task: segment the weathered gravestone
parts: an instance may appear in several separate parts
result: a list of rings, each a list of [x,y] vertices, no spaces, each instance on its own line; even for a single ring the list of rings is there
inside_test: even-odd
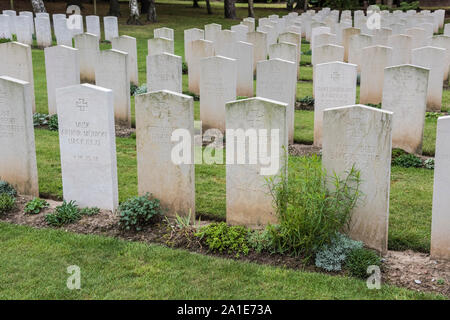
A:
[[[167,53],[162,53],[157,55],[151,55],[147,56],[147,91],[149,92],[153,91],[166,90],[172,91],[178,93],[182,93],[182,61],[181,57]]]
[[[259,62],[257,66],[256,96],[269,99],[287,104],[287,108],[286,112],[287,116],[288,142],[293,144],[294,134],[294,115],[296,91],[296,72],[295,63],[280,59],[271,59],[269,60]]]
[[[19,16],[27,16],[31,18],[31,19],[28,20],[28,25],[31,33],[34,34],[35,34],[34,21],[34,16],[32,12],[28,11],[21,11],[20,13],[19,11]]]
[[[286,170],[284,163],[287,156],[286,151],[288,146],[287,135],[286,111],[287,105],[277,101],[257,97],[226,103],[226,126],[227,130],[226,139],[227,160],[226,169],[226,219],[228,224],[237,225],[244,225],[249,227],[258,228],[262,227],[269,223],[276,223],[277,219],[275,211],[272,205],[272,200],[266,178],[276,175],[282,170]]]
[[[236,41],[240,41],[247,42],[247,33],[249,32],[249,28],[245,25],[239,24],[240,25],[235,25],[230,27],[230,30],[235,32],[236,34]]]
[[[167,214],[172,217],[178,216],[185,217],[191,215],[191,219],[195,220],[195,175],[194,152],[194,110],[192,97],[170,91],[164,90],[136,96],[136,135],[139,195],[149,193],[161,201],[161,205],[168,209]]]
[[[341,61],[341,63],[344,59],[344,47],[337,45],[331,44],[327,44],[329,45],[323,45],[315,48],[314,65],[315,65],[323,63],[337,61]]]
[[[327,63],[317,64],[314,68],[314,127],[314,145],[321,147],[322,145],[323,111],[328,108],[338,107],[352,105],[356,103],[357,65],[336,61]]]
[[[109,50],[100,51],[96,65],[95,71],[96,85],[113,90],[114,102],[114,114],[116,123],[130,127],[131,123],[130,89],[130,82],[128,66],[128,53],[121,51],[113,49]]]
[[[358,73],[360,73],[362,64],[365,60],[362,54],[362,49],[366,47],[372,46],[372,36],[364,34],[359,34],[357,35],[351,36],[349,40],[349,45],[348,62],[351,63],[358,65]]]
[[[227,30],[222,30],[218,35],[218,37],[215,43],[214,42],[215,54],[218,55],[235,59],[237,58],[236,45],[237,47],[237,35],[235,31]]]
[[[349,51],[350,43],[350,38],[361,33],[361,30],[357,28],[350,27],[342,30],[342,45],[344,48],[344,61],[347,62],[348,62]]]
[[[253,81],[253,45],[250,43],[239,41],[236,44],[237,73],[237,96],[252,97],[254,88]]]
[[[200,119],[202,122],[204,132],[208,129],[218,129],[225,133],[225,103],[236,100],[237,72],[237,60],[219,56],[215,56],[202,59],[200,63]]]
[[[154,29],[154,37],[157,38],[164,38],[169,39],[173,41],[174,39],[174,30],[170,28],[164,27],[160,28]]]
[[[409,64],[411,61],[412,41],[412,37],[402,34],[393,35],[388,37],[387,45],[392,48],[392,56],[390,64],[391,66],[395,66],[403,64]]]
[[[86,32],[92,34],[96,35],[98,38],[99,39],[101,38],[100,21],[99,17],[95,15],[88,15],[90,16],[86,16]]]
[[[81,207],[97,207],[101,209],[116,210],[118,206],[118,192],[117,169],[113,98],[113,92],[108,89],[88,84],[81,84],[57,89],[56,96],[58,115],[59,134],[63,192],[64,199],[68,201],[74,200]]]
[[[188,85],[189,91],[196,94],[200,94],[200,63],[201,59],[208,57],[214,56],[214,45],[212,41],[199,39],[200,40],[195,40],[190,43],[192,55],[191,58],[188,75]]]
[[[255,74],[257,63],[260,61],[266,60],[267,58],[268,51],[267,50],[268,46],[267,45],[267,34],[262,32],[251,32],[247,34],[247,38],[249,43],[253,44],[253,71]]]
[[[138,74],[138,66],[137,53],[136,38],[124,35],[111,39],[112,49],[114,49],[128,53],[128,63],[130,75],[130,79],[131,83],[137,86],[139,85]]]
[[[431,46],[446,49],[446,63],[444,67],[444,81],[448,79],[449,75],[450,67],[450,36],[438,35],[435,36],[431,38]]]
[[[16,29],[17,42],[32,46],[33,42],[32,33],[30,30],[29,23],[33,21],[31,17],[22,15],[23,16],[17,16],[16,19],[17,22]],[[1,26],[0,28],[0,34],[1,32]],[[1,39],[1,34],[0,37]]]
[[[298,51],[297,46],[297,45],[293,43],[281,42],[276,44],[272,44],[269,48],[269,55],[270,59],[276,59],[276,58],[292,62],[296,64],[296,72],[297,78],[299,75],[299,64],[297,52]]]
[[[401,65],[386,68],[384,74],[384,85],[383,92],[382,109],[393,112],[392,135],[392,144],[394,148],[400,148],[410,153],[422,154],[422,146],[426,107],[429,70],[417,66],[409,65]]]
[[[0,75],[8,76],[14,78],[28,82],[31,88],[31,93],[32,113],[36,111],[34,87],[34,82],[32,58],[31,50],[30,46],[16,42],[9,42],[0,44]]]
[[[56,89],[69,86],[80,84],[80,69],[79,50],[71,47],[63,46],[53,46],[53,47],[44,48],[47,86],[48,106],[48,113],[52,115],[57,113],[56,100]]]
[[[427,101],[427,111],[440,111],[442,106],[443,81],[444,75],[444,67],[446,64],[446,49],[428,46],[420,48],[413,49],[411,59],[412,64],[430,69],[428,84]]]
[[[364,104],[369,103],[376,104],[381,103],[384,77],[384,68],[388,66],[392,55],[392,50],[390,47],[380,46],[371,46],[362,49],[362,55],[366,61],[370,61],[370,63],[362,63],[361,72],[360,97],[360,103]]]
[[[450,199],[449,195],[450,183],[449,179],[450,173],[450,155],[449,151],[450,133],[450,116],[447,116],[438,118],[437,125],[436,148],[435,158],[434,181],[432,217],[431,236],[431,248],[430,252],[433,259],[450,259],[450,213],[449,215]]]
[[[104,26],[104,36],[106,41],[110,41],[114,38],[119,36],[118,29],[118,21],[117,17],[113,16],[106,16],[103,18]]]
[[[76,35],[74,38],[75,48],[79,49],[80,65],[80,82],[86,82],[95,83],[95,68],[98,57],[100,51],[99,46],[99,38],[93,34],[85,33],[84,34]]]
[[[48,47],[52,45],[52,37],[51,32],[50,19],[45,17],[37,17],[35,18],[36,38],[37,45],[39,48],[43,48]]]
[[[222,27],[220,24],[212,23],[204,26],[204,40],[206,40],[214,42],[217,40],[218,35],[222,29]]]
[[[377,109],[361,105],[325,109],[323,117],[323,138],[322,161],[323,167],[329,175],[335,173],[342,178],[353,166],[360,171],[361,184],[360,191],[362,195],[353,211],[349,231],[350,236],[354,239],[363,241],[367,246],[377,250],[383,254],[387,253],[389,208],[390,173],[391,157],[391,146],[392,112]],[[334,187],[330,183],[330,188]]]
[[[189,66],[191,55],[191,42],[195,40],[204,39],[204,30],[196,28],[191,28],[193,29],[188,29],[184,30],[184,45],[185,61],[189,68]]]
[[[37,167],[36,158],[33,121],[32,104],[32,93],[30,84],[28,82],[6,76],[0,76],[0,176],[0,180],[4,180],[12,184],[17,191],[21,194],[39,196]]]
[[[153,38],[148,40],[148,55],[155,55],[159,54],[164,53],[174,54],[174,41],[166,38]]]
[[[10,17],[10,16],[4,14],[0,14],[0,38],[8,39],[12,39],[12,36],[9,23]]]

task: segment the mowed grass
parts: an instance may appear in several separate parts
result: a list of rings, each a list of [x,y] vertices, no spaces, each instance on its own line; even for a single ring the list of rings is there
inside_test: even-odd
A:
[[[420,169],[411,169],[402,172],[400,168],[392,167],[392,176],[389,248],[409,248],[424,251],[429,251],[431,213],[431,196],[434,172]],[[224,29],[240,22],[223,19],[223,10],[214,6],[214,15],[207,15],[204,9],[192,9],[190,3],[170,4],[157,4],[159,23],[137,26],[125,25],[128,9],[122,5],[122,16],[119,20],[120,24],[120,34],[137,37],[139,80],[142,85],[146,80],[147,40],[153,36],[153,29],[165,26],[175,29],[175,54],[184,56],[184,47],[183,34],[185,29],[196,27],[200,28],[209,23],[221,23]],[[36,129],[36,138],[40,191],[43,197],[62,199],[62,188],[58,136],[55,132]],[[197,213],[212,215],[224,220],[226,211],[225,196],[225,167],[221,165],[196,165],[196,201]],[[137,193],[136,147],[134,138],[117,138],[118,175],[119,183],[119,197],[121,202]],[[33,58],[37,111],[43,113],[47,113],[47,98],[44,57],[43,50],[33,49]],[[296,143],[313,144],[314,113],[310,111],[295,111],[295,132],[294,139]],[[311,56],[303,53],[302,58],[303,64],[300,68],[301,79],[297,84],[297,97],[313,96],[312,68],[309,64]],[[425,125],[423,150],[426,155],[434,155],[436,119],[427,119]],[[266,16],[273,13],[283,15],[287,12],[274,6],[267,8],[257,6],[255,10],[257,17]],[[443,103],[443,110],[450,108],[450,90],[444,90]],[[246,16],[246,7],[239,5],[236,11],[240,19]],[[194,101],[195,119],[199,121],[199,101]],[[183,91],[187,93],[187,75],[183,75]],[[307,53],[310,45],[304,41],[301,52]],[[99,7],[99,14],[106,14],[107,6],[103,5]],[[101,42],[101,50],[109,49],[112,45]],[[410,228],[404,230],[405,221],[409,222]],[[134,119],[134,101],[132,97],[132,114]],[[357,87],[357,102],[359,99],[359,87]]]
[[[385,285],[379,290],[368,290],[365,281],[352,278],[291,270],[206,256],[156,245],[149,245],[137,242],[129,242],[107,237],[74,234],[58,230],[39,230],[0,222],[0,245],[2,272],[0,272],[0,299],[443,299],[443,297],[430,294],[425,294]],[[66,285],[68,277],[67,267],[73,265],[80,267],[81,283],[81,290],[69,290]]]

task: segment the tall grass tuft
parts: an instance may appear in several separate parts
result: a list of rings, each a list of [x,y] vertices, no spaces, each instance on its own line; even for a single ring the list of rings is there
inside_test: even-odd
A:
[[[287,170],[280,170],[281,174],[267,179],[278,219],[278,225],[269,226],[274,246],[279,252],[301,257],[306,261],[310,260],[318,249],[331,242],[338,232],[345,232],[349,226],[352,210],[355,206],[360,196],[360,172],[353,167],[341,177],[335,174],[328,176],[322,166],[318,156],[298,158],[290,163],[289,173],[286,174]]]

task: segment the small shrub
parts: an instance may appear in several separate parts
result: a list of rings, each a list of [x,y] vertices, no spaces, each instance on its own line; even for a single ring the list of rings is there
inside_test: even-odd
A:
[[[46,201],[42,199],[38,198],[34,198],[25,205],[24,212],[28,214],[38,214],[44,209],[49,207],[49,203]]]
[[[422,160],[418,157],[412,154],[405,154],[399,156],[392,160],[392,164],[394,165],[408,168],[409,167],[415,167],[417,168],[422,167]]]
[[[426,112],[426,119],[435,119],[435,120],[442,116],[442,114],[438,112]]]
[[[48,120],[49,116],[46,114],[39,113],[35,113],[34,115],[33,113],[33,123],[35,127],[37,127],[44,126],[48,124]]]
[[[311,157],[301,157],[289,163],[289,171],[288,176],[284,173],[288,170],[282,169],[279,175],[268,179],[269,188],[272,195],[279,223],[277,227],[268,227],[274,240],[274,245],[280,253],[287,253],[297,256],[303,256],[306,262],[313,257],[317,250],[332,240],[336,233],[348,227],[351,217],[351,213],[360,196],[359,188],[360,184],[360,173],[353,167],[341,177],[328,175],[323,169],[319,158],[315,155]]]
[[[399,156],[407,154],[407,152],[402,149],[398,148],[394,148],[393,150],[392,148],[392,157],[391,155],[392,160],[393,160],[399,157]]]
[[[45,216],[45,220],[49,225],[54,226],[60,226],[78,221],[81,217],[79,209],[74,200],[69,202],[64,201],[62,205],[56,207],[54,212]]]
[[[100,211],[100,209],[96,207],[88,207],[80,209],[80,215],[85,216],[90,216],[97,215]]]
[[[210,251],[222,253],[225,252],[229,254],[234,254],[237,258],[241,254],[248,255],[249,249],[247,239],[248,230],[242,226],[229,226],[224,222],[219,223],[213,223],[200,229],[195,235],[198,237],[208,245]]]
[[[182,74],[188,74],[188,67],[186,63],[184,62],[182,62]]]
[[[136,95],[147,93],[147,85],[145,84],[142,85],[136,88],[133,94]]]
[[[318,267],[323,269],[327,271],[338,271],[342,270],[342,267],[346,260],[347,256],[352,250],[362,248],[364,244],[360,241],[356,241],[351,239],[343,234],[339,233],[333,239],[330,244],[326,244],[316,253],[315,264]]]
[[[369,106],[373,108],[381,109],[381,103],[377,104],[367,103],[367,106]]]
[[[135,93],[138,88],[138,86],[134,85],[136,84],[130,83],[130,94],[131,96],[135,95]]]
[[[306,96],[304,97],[299,99],[298,101],[303,104],[311,106],[315,105],[314,104],[314,98],[310,96]]]
[[[48,123],[48,129],[51,131],[58,131],[58,118],[57,114],[56,114],[49,116]]]
[[[427,169],[432,169],[432,171],[435,167],[435,160],[433,158],[429,158],[424,161],[423,166]]]
[[[5,43],[13,41],[12,40],[8,38],[0,38],[0,43]]]
[[[122,203],[119,207],[119,215],[120,217],[119,224],[123,229],[128,230],[132,229],[138,231],[142,230],[144,226],[152,223],[156,217],[160,216],[162,212],[160,205],[160,201],[157,199],[150,199],[148,194],[138,197],[134,197],[129,199]]]
[[[184,92],[183,93],[192,97],[193,97],[194,101],[199,101],[200,99],[199,95],[196,94],[192,92],[188,91]]]
[[[367,272],[367,268],[372,265],[381,266],[381,260],[377,253],[371,250],[363,248],[358,248],[351,251],[348,256],[346,262],[346,268],[352,276],[364,279],[368,277]]]
[[[12,196],[6,193],[0,193],[0,214],[6,213],[12,210],[15,206],[15,198]]]
[[[272,242],[273,240],[270,233],[268,229],[266,229],[261,231],[259,230],[249,231],[248,235],[247,240],[249,244],[249,247],[253,248],[256,252],[260,253],[264,251],[271,252],[273,251],[273,246]]]
[[[8,182],[0,180],[0,194],[7,194],[12,197],[16,197],[17,193],[15,189]]]

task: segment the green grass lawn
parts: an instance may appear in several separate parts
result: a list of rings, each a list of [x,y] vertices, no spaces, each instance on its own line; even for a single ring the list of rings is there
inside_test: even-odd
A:
[[[379,290],[368,290],[365,281],[352,278],[291,270],[201,255],[156,245],[149,245],[137,242],[129,242],[107,237],[80,235],[57,230],[33,229],[29,227],[0,223],[0,245],[2,272],[0,272],[0,299],[434,299],[443,297],[420,293],[385,285]],[[65,286],[69,275],[66,271],[70,265],[79,265],[81,276],[81,290],[70,290]]]

